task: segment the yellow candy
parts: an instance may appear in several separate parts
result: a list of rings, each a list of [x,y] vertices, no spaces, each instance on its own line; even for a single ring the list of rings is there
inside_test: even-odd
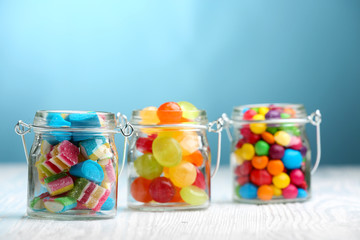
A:
[[[235,159],[233,160],[231,161],[234,162],[235,162],[240,165],[246,160],[242,158],[242,152],[241,148],[238,149],[236,149],[231,155],[231,159]]]
[[[193,184],[195,180],[197,175],[196,168],[194,165],[188,162],[184,161],[181,162],[181,163],[174,167],[170,167],[169,170],[169,175],[170,179],[174,185],[181,188],[192,185]]]
[[[290,183],[290,177],[285,173],[280,173],[280,174],[273,177],[272,181],[275,186],[281,189],[286,188]]]
[[[264,115],[269,111],[269,108],[265,107],[260,107],[259,110],[259,114]]]
[[[253,123],[251,124],[250,125],[250,129],[253,133],[257,134],[261,134],[261,133],[265,132],[266,128],[266,124],[264,123]],[[253,120],[265,120],[265,119],[264,115],[258,114],[256,114],[253,118]]]
[[[141,119],[142,119],[141,124],[147,125],[148,124],[155,124],[159,123],[159,120],[157,114],[157,108],[152,106],[148,107],[147,107],[140,111],[140,115]]]
[[[158,136],[165,137],[163,136],[170,137],[171,137],[177,140],[180,144],[182,150],[182,154],[183,156],[187,156],[198,150],[200,146],[199,138],[198,134],[194,131],[183,131],[179,129],[177,130],[163,131],[158,133]]]
[[[274,196],[281,196],[282,194],[282,190],[279,188],[273,185],[270,186],[272,187]]]
[[[246,160],[252,160],[252,158],[253,158],[255,154],[255,150],[253,145],[248,143],[247,143],[243,144],[243,145],[241,149],[241,157]]]
[[[283,146],[288,146],[290,143],[291,137],[287,132],[283,131],[279,131],[275,133],[274,136],[276,143]]]

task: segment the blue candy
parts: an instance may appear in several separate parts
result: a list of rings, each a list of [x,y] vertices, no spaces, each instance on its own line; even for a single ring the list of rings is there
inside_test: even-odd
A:
[[[49,121],[48,125],[51,127],[57,128],[66,127],[70,127],[71,125],[71,123],[63,119],[63,117],[58,113],[51,113],[47,118],[48,122]],[[72,135],[70,132],[65,132],[55,131],[50,133],[53,135],[57,141],[61,142],[62,141],[66,140],[70,140]]]
[[[98,137],[80,142],[80,145],[81,151],[86,158],[91,158],[90,156],[100,147],[107,142],[106,138],[101,136],[102,137],[98,136]],[[96,159],[91,159],[94,160],[98,160]]]
[[[282,160],[286,169],[297,169],[301,167],[302,160],[302,156],[300,152],[300,151],[295,150],[291,149],[286,149],[283,156]]]
[[[93,128],[100,127],[100,121],[97,114],[93,112],[88,112],[90,113],[80,113],[82,114],[76,113],[70,114],[68,118],[71,123],[71,126],[75,128],[86,128],[90,127]]]
[[[299,187],[298,192],[297,198],[304,198],[308,197],[308,193],[306,192],[307,191],[301,188],[300,189]]]
[[[115,204],[115,200],[109,197],[108,197],[106,201],[104,203],[101,208],[101,210],[110,210],[114,208]]]
[[[94,182],[99,183],[104,180],[104,174],[103,170],[100,165],[96,162],[91,160],[87,160],[85,161],[77,164],[71,167],[69,171],[71,175],[78,177],[85,178],[89,180]]]
[[[248,199],[253,199],[257,197],[257,188],[254,184],[250,183],[247,183],[240,187],[239,191],[239,195],[243,198]]]

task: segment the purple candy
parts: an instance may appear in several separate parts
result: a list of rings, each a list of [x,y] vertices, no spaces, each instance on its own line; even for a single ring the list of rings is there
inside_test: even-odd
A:
[[[268,119],[277,119],[281,118],[281,113],[279,111],[275,110],[270,110],[266,113],[265,118]]]
[[[307,153],[307,149],[306,146],[302,146],[302,148],[300,150],[302,156],[305,157],[306,153]]]
[[[269,155],[270,159],[282,159],[282,158],[284,155],[284,151],[285,151],[284,147],[277,144],[273,144],[273,146],[272,144],[269,150]]]

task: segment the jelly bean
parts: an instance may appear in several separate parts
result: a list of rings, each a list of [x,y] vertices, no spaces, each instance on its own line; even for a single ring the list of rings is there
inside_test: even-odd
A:
[[[174,167],[169,168],[169,175],[170,179],[175,186],[180,187],[182,188],[193,184],[195,181],[197,175],[196,168],[194,165],[188,162],[184,161],[181,162],[181,163]]]
[[[250,181],[256,185],[258,186],[263,185],[270,185],[272,181],[272,176],[265,170],[264,169],[260,170],[255,169],[251,171],[250,176]]]
[[[259,114],[264,115],[269,111],[269,108],[265,107],[260,107],[259,110]]]
[[[251,123],[250,126],[251,131],[256,134],[260,134],[264,132],[266,129],[266,124],[264,123]],[[265,117],[263,115],[259,114],[258,114],[253,117],[253,120],[265,120]]]
[[[153,199],[152,198],[149,192],[149,188],[151,183],[151,180],[146,179],[142,177],[138,177],[132,182],[130,188],[130,192],[132,196],[136,201],[143,202],[149,202]]]
[[[180,145],[174,138],[168,137],[164,137],[158,136],[154,141],[152,147],[153,153],[155,158],[159,163],[160,165],[168,167],[177,166],[175,165],[179,164],[182,158],[182,151]]]
[[[154,139],[141,137],[137,139],[136,144],[136,149],[141,152],[144,153],[152,153],[152,144]]]
[[[255,153],[255,150],[252,144],[246,143],[242,146],[241,151],[241,157],[246,160],[250,160],[254,157]]]
[[[267,156],[254,156],[251,162],[253,167],[257,169],[262,169],[266,168],[266,167],[268,163],[268,161],[269,161]]]
[[[238,194],[241,198],[250,199],[255,199],[257,196],[257,188],[254,184],[250,183],[246,183],[248,184],[245,184],[238,189]]]
[[[244,120],[252,120],[255,115],[258,113],[252,109],[247,110],[244,114],[243,117]]]
[[[276,144],[274,144],[270,146],[269,153],[269,158],[272,159],[281,159],[284,155],[285,150],[284,147],[281,146]]]
[[[290,183],[290,177],[285,173],[280,173],[280,174],[273,177],[272,181],[275,186],[281,189],[286,188]]]
[[[157,115],[161,123],[165,124],[169,124],[180,123],[181,121],[182,116],[182,112],[181,108],[178,103],[172,102],[166,102],[159,107],[157,111]]]
[[[255,145],[255,153],[259,156],[261,156],[268,155],[270,147],[268,143],[262,140],[258,141]]]
[[[288,146],[290,143],[291,137],[287,132],[283,131],[279,131],[275,133],[274,136],[276,143],[283,146]]]
[[[299,188],[298,187],[298,191],[297,198],[305,198],[308,196],[308,192],[307,194],[306,190]]]
[[[189,155],[193,153],[199,149],[200,145],[199,139],[200,139],[197,133],[193,131],[181,131],[181,133],[180,135],[176,137],[176,139],[180,144],[182,151],[182,155],[184,156]]]
[[[192,185],[199,187],[199,188],[204,190],[206,189],[206,185],[205,178],[202,172],[197,168],[196,169],[196,178],[193,184]]]
[[[181,108],[182,112],[182,117],[187,119],[191,119],[192,120],[197,118],[199,114],[199,110],[192,104],[188,102],[184,101],[177,102]]]
[[[268,132],[274,135],[278,130],[278,128],[276,127],[269,127],[265,130]]]
[[[298,193],[298,189],[293,184],[289,184],[286,188],[282,189],[282,194],[285,199],[293,199],[297,197]]]
[[[155,107],[151,106],[149,107],[147,107],[140,111],[141,122],[139,123],[146,125],[154,125],[158,123],[160,121],[157,115],[157,110],[159,110]]]
[[[292,136],[290,142],[289,147],[295,150],[300,150],[302,147],[302,142],[300,137]]]
[[[268,119],[279,119],[280,117],[280,112],[276,110],[270,110],[266,113],[265,118]]]
[[[249,176],[245,175],[246,176],[238,176],[236,179],[236,180],[239,185],[243,185],[249,182],[250,181]]]
[[[286,149],[282,158],[285,168],[289,169],[293,169],[300,168],[302,163],[302,157],[300,151],[295,150],[291,149]]]
[[[271,186],[267,185],[262,185],[258,188],[257,193],[257,197],[261,200],[266,201],[271,200],[274,194],[273,188]]]
[[[145,178],[150,180],[160,176],[163,172],[163,168],[154,157],[152,154],[144,154],[136,159],[134,162],[134,167],[138,175]]]
[[[261,135],[262,139],[268,143],[270,144],[274,144],[275,142],[274,136],[270,133],[268,132],[263,132]]]
[[[191,205],[202,205],[208,201],[209,199],[208,195],[207,194],[204,190],[199,188],[195,186],[188,186],[181,189],[180,194],[183,200],[187,203]]]
[[[183,160],[189,162],[198,167],[200,167],[203,163],[204,159],[202,153],[198,150],[189,155],[184,157]]]
[[[238,164],[242,164],[245,160],[242,156],[242,149],[236,149],[232,154],[231,152],[230,159],[231,157],[231,162],[236,162]]]
[[[289,175],[291,180],[291,183],[295,185],[299,185],[303,183],[305,179],[305,177],[303,173],[300,169],[295,169],[291,171]]]
[[[249,175],[252,169],[252,165],[250,161],[247,161],[243,162],[243,164],[239,165],[235,168],[235,174],[238,176],[242,176]]]
[[[282,190],[279,188],[273,185],[269,185],[272,187],[274,196],[277,196],[278,197],[282,195]]]
[[[291,115],[286,113],[281,113],[280,117],[281,115],[281,119],[286,119],[291,118]]]
[[[149,192],[153,200],[157,202],[164,203],[171,201],[175,194],[175,190],[174,186],[168,178],[163,177],[159,177],[154,179],[151,183],[149,187]]]
[[[246,143],[244,138],[242,139],[240,139],[237,143],[235,147],[236,148],[238,149],[242,147],[244,143]]]
[[[284,171],[284,165],[282,161],[280,160],[270,160],[267,166],[267,169],[270,174],[274,175],[278,175]]]

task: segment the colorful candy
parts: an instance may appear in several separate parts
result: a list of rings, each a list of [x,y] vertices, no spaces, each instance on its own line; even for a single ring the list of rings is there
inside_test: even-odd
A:
[[[144,203],[149,202],[153,199],[152,198],[149,191],[150,185],[152,181],[144,178],[142,177],[138,177],[131,183],[130,187],[130,191],[131,195],[136,201],[142,202]]]
[[[67,174],[65,173],[61,173],[49,177],[44,179],[45,185],[46,187],[51,196],[55,196],[66,192],[70,190],[74,187],[74,183],[72,178]]]
[[[169,177],[170,179],[174,185],[181,188],[192,185],[195,181],[197,174],[196,167],[192,164],[188,162],[184,161],[181,162],[181,163],[174,167],[169,168]]]
[[[137,173],[140,176],[150,180],[160,176],[163,172],[163,168],[154,157],[153,154],[148,153],[141,156],[137,158],[134,162],[134,166]]]
[[[174,102],[168,102],[163,104],[158,108],[157,113],[157,115],[161,123],[166,124],[170,124],[179,123],[181,122],[182,114],[182,110],[179,104],[178,104]]]
[[[199,114],[199,112],[197,108],[192,104],[188,102],[184,101],[180,101],[182,102],[178,102],[178,104],[180,107],[182,111],[182,117],[184,118],[193,120],[197,118]]]
[[[152,146],[153,152],[154,155],[159,164],[166,167],[170,167],[175,166],[180,163],[180,162],[182,158],[182,151],[180,145],[174,138],[168,137],[164,137],[158,136],[154,141]]]
[[[106,158],[112,158],[113,156],[108,142],[105,137],[98,137],[90,139],[80,142],[80,146],[81,152],[86,159],[90,159],[94,161],[99,160]]]
[[[50,196],[51,195],[47,192],[44,193],[38,196],[33,198],[30,202],[30,207],[35,211],[40,211],[45,209],[44,203],[43,199]]]
[[[85,161],[77,164],[72,167],[71,167],[70,171],[69,171],[71,175],[78,177],[85,178],[91,181],[99,183],[103,181],[104,177],[104,173],[102,168],[98,163],[91,160],[87,160]]]
[[[188,186],[183,188],[182,188],[180,192],[181,198],[187,203],[191,205],[203,205],[207,200],[208,202],[209,198],[205,191],[202,189],[196,186]]]
[[[285,168],[290,169],[296,169],[301,167],[302,160],[302,156],[300,152],[296,150],[290,149],[286,149],[282,158]]]
[[[50,212],[55,213],[62,213],[68,210],[70,210],[76,207],[77,205],[77,201],[73,198],[65,196],[63,197],[47,197],[43,199],[45,208]]]
[[[175,190],[174,186],[170,180],[164,177],[158,177],[152,181],[149,187],[149,191],[150,195],[154,201],[161,203],[165,203],[171,201],[175,194]]]

